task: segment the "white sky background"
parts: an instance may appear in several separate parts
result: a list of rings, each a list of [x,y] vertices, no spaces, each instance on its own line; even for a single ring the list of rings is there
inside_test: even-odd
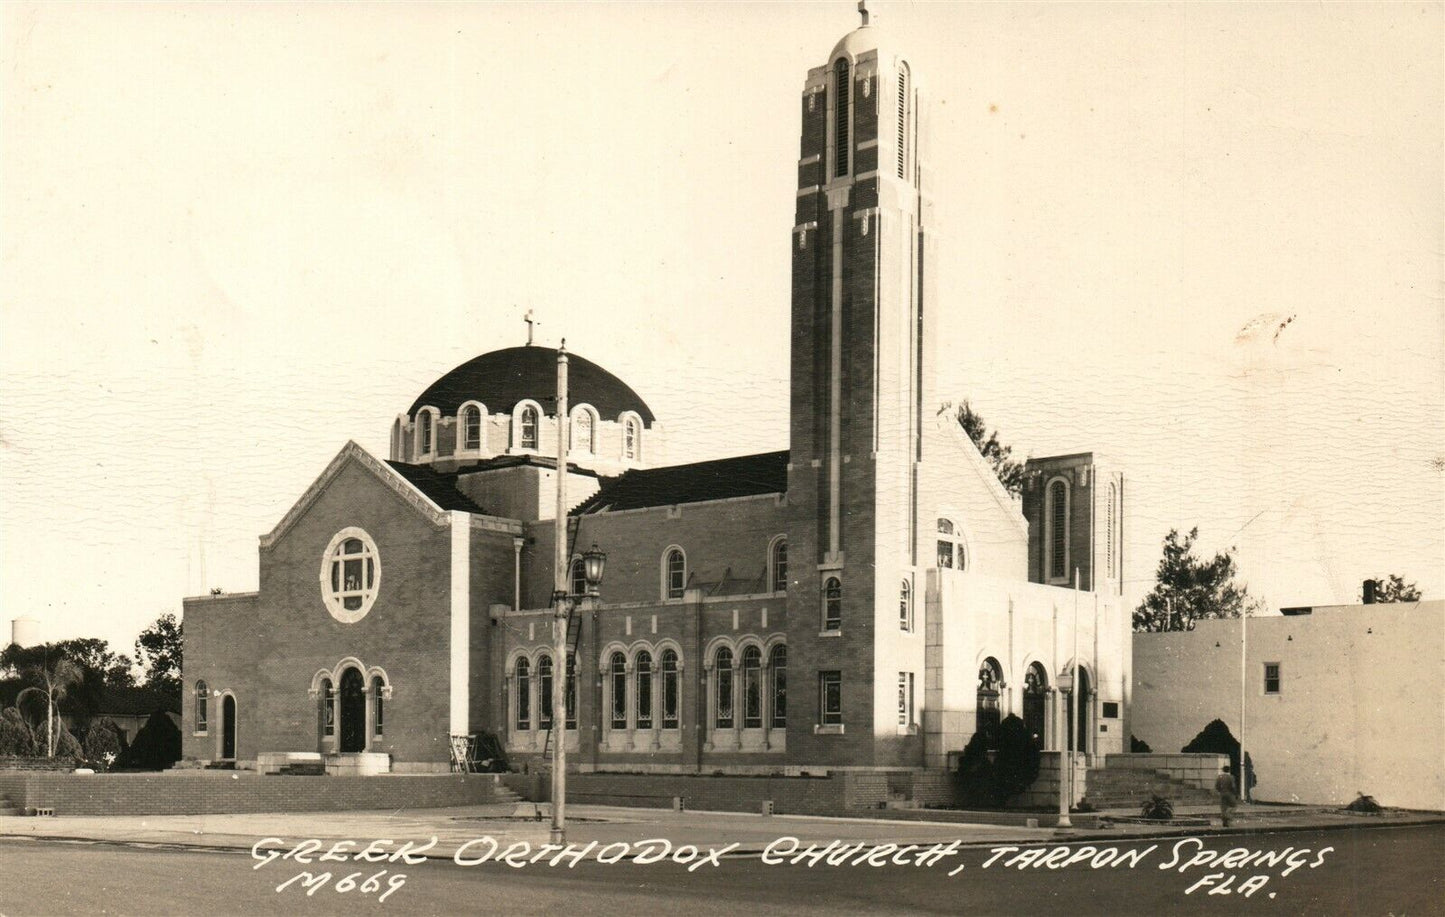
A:
[[[672,462],[786,447],[790,244],[802,82],[857,19],[852,2],[804,4],[4,6],[0,139],[0,507],[0,619],[36,616],[45,639],[100,635],[128,653],[137,631],[188,594],[256,588],[256,536],[270,530],[348,438],[385,457],[391,420],[435,377],[478,353],[524,341],[523,311],[537,309],[542,343],[558,339],[629,381],[668,426]],[[1126,570],[1132,600],[1147,591],[1165,531],[1197,525],[1209,550],[1237,545],[1245,579],[1272,606],[1355,601],[1363,577],[1398,571],[1435,598],[1445,593],[1445,375],[1441,4],[983,5],[875,3],[875,23],[905,49],[933,100],[935,192],[942,216],[940,391],[973,403],[1017,450],[1038,455],[1092,449],[1114,455],[1128,473]]]

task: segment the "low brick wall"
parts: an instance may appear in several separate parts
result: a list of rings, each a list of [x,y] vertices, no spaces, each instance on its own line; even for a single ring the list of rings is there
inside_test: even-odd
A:
[[[68,773],[74,770],[77,766],[74,761],[67,759],[37,758],[6,756],[0,756],[0,772],[19,771],[31,772],[35,771]]]
[[[174,815],[428,808],[484,804],[494,801],[497,775],[394,775],[355,777],[312,777],[266,776],[237,772],[190,772],[151,774],[105,774],[89,775],[22,773],[0,775],[0,793],[21,809],[50,808],[58,815]]]
[[[776,814],[844,815],[863,809],[879,809],[892,800],[909,800],[920,806],[952,804],[954,797],[951,777],[945,772],[833,772],[819,776],[775,776],[597,773],[569,774],[567,780],[567,799],[573,803],[662,808],[672,806],[674,797],[681,797],[685,809],[760,813],[765,801],[771,801]],[[550,783],[545,774],[511,774],[502,776],[507,786],[527,800],[546,801],[550,794]]]
[[[1173,779],[1204,789],[1212,791],[1217,777],[1229,763],[1228,755],[1188,753],[1161,754],[1157,753],[1131,754],[1110,754],[1105,757],[1105,767],[1109,769],[1142,769],[1166,773]]]

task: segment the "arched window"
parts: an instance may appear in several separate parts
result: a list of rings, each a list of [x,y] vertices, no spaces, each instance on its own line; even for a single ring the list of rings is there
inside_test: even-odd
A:
[[[787,647],[780,643],[774,647],[770,653],[771,695],[770,725],[774,728],[784,728],[786,724],[787,688]]]
[[[747,646],[742,654],[743,704],[743,728],[761,728],[763,715],[763,691],[760,647],[754,645]]]
[[[461,425],[462,448],[468,450],[479,450],[481,446],[482,420],[480,408],[475,405],[467,405],[462,411],[460,427]]]
[[[967,564],[961,530],[950,519],[940,518],[937,521],[937,548],[938,566],[942,568],[963,570]]]
[[[585,574],[585,566],[582,558],[578,557],[572,560],[570,567],[570,583],[571,595],[580,596],[585,594],[587,588]]]
[[[540,729],[550,729],[553,722],[553,692],[554,688],[552,659],[549,654],[544,654],[539,657],[537,662],[538,694],[537,699],[538,713],[537,720]]]
[[[897,85],[897,176],[901,179],[906,177],[906,136],[907,114],[907,99],[909,72],[908,68],[906,64],[899,67]]]
[[[725,646],[716,650],[715,661],[716,686],[715,695],[715,724],[718,729],[732,728],[734,720],[733,699],[733,655],[731,649]]]
[[[982,664],[979,671],[976,704],[976,731],[982,732],[995,733],[1000,721],[1000,692],[1003,686],[1003,678],[1001,666],[994,658],[989,657]]]
[[[515,686],[517,717],[516,722],[518,731],[526,731],[531,729],[531,690],[530,665],[527,659],[519,658],[516,663],[515,670]]]
[[[664,562],[664,598],[683,598],[686,586],[686,562],[684,552],[679,548],[673,547],[666,552]]]
[[[678,656],[675,651],[668,649],[661,654],[662,690],[662,729],[677,729],[679,725],[680,691]]]
[[[626,661],[622,652],[614,652],[610,659],[610,669],[612,688],[612,698],[610,723],[613,730],[627,729],[627,717],[628,711]]]
[[[842,597],[841,581],[836,577],[829,577],[825,582],[823,590],[823,631],[837,631],[841,629]]]
[[[907,579],[902,579],[900,587],[899,622],[901,631],[909,632],[913,630],[912,602],[911,585]]]
[[[373,736],[378,737],[384,735],[384,681],[379,675],[372,678],[371,690],[373,701],[373,721],[372,726]]]
[[[538,433],[539,417],[537,409],[531,406],[523,407],[519,420],[518,429],[518,447],[525,449],[538,449]]]
[[[567,664],[565,690],[565,703],[566,729],[577,729],[576,658],[574,653],[569,652],[567,658]]]
[[[423,409],[418,416],[418,456],[430,456],[435,450],[435,426],[432,412],[428,409]]]
[[[1043,748],[1045,739],[1048,681],[1047,670],[1038,662],[1034,662],[1026,669],[1023,696],[1023,721],[1037,747]]]
[[[344,622],[353,622],[363,616],[370,607],[376,596],[377,572],[377,549],[369,535],[359,529],[349,527],[334,535],[324,563],[323,595],[333,615]],[[324,588],[329,582],[329,591]]]
[[[834,117],[835,142],[834,177],[843,177],[849,173],[849,94],[850,88],[849,65],[847,59],[839,58],[835,64],[835,94]]]
[[[322,708],[321,712],[323,736],[331,736],[335,735],[336,711],[336,697],[334,687],[330,678],[323,678],[321,685]]]
[[[206,682],[202,680],[196,682],[194,690],[194,714],[195,718],[194,733],[208,733],[208,712],[209,690]]]
[[[623,425],[623,458],[629,460],[637,460],[640,454],[641,427],[639,421],[634,417],[629,416],[625,418]]]
[[[593,415],[589,410],[582,408],[575,413],[573,436],[571,444],[572,450],[588,453],[595,453],[595,442],[594,433],[595,427]]]
[[[787,544],[785,536],[778,536],[772,542],[770,554],[770,574],[771,592],[785,592],[787,588]]]
[[[644,650],[638,654],[635,664],[636,698],[636,729],[651,729],[653,721],[653,671],[651,654]]]
[[[1069,508],[1069,496],[1067,484],[1061,479],[1056,479],[1049,484],[1047,492],[1046,521],[1047,529],[1046,544],[1049,552],[1048,563],[1048,575],[1051,580],[1065,580],[1068,575],[1067,537]]]

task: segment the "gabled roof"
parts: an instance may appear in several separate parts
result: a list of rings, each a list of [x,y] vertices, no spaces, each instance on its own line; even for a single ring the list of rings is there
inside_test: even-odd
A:
[[[629,470],[617,477],[604,479],[600,490],[573,510],[573,515],[578,515],[646,508],[768,494],[784,494],[787,488],[788,450],[667,467]]]
[[[404,478],[441,509],[449,511],[453,510],[481,514],[487,514],[485,510],[456,488],[457,474],[439,472],[428,466],[408,464],[394,461],[387,461],[387,465]]]

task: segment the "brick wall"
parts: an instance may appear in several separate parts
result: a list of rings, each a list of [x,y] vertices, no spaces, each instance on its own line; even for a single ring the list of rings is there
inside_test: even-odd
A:
[[[169,774],[57,775],[36,773],[0,776],[0,795],[8,796],[14,805],[24,808],[49,807],[58,815],[168,815],[400,809],[486,804],[495,800],[496,775],[389,776],[379,777],[303,777],[261,776],[239,773],[216,772],[212,773]]]

